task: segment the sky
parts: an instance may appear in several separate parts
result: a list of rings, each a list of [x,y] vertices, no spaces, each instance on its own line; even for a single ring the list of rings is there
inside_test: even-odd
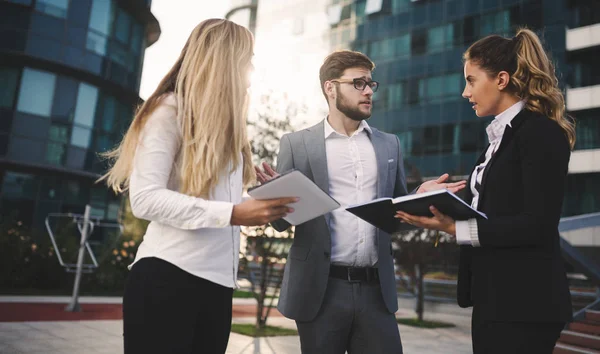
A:
[[[229,0],[153,0],[151,10],[161,26],[161,34],[158,41],[148,48],[145,53],[140,90],[140,97],[146,99],[154,90],[160,81],[176,61],[189,35],[195,26],[205,19],[212,18],[224,18],[227,11],[231,8]]]
[[[295,115],[292,121],[293,128],[298,129],[315,123],[324,117],[326,109],[325,100],[321,97],[317,73],[324,54],[316,54],[311,51],[299,53],[286,34],[280,35],[276,29],[269,27],[258,36],[255,46],[253,63],[256,68],[252,78],[249,119],[254,119],[263,104],[262,97],[267,94],[279,103],[272,115],[284,117],[283,113],[290,104],[305,108]],[[161,34],[158,41],[146,49],[143,66],[140,90],[140,97],[145,100],[149,97],[177,59],[190,33],[197,24],[208,18],[223,18],[238,0],[153,0],[151,10],[161,26]],[[242,25],[247,25],[248,12],[240,11],[230,19]],[[293,64],[293,60],[312,63],[305,72]]]

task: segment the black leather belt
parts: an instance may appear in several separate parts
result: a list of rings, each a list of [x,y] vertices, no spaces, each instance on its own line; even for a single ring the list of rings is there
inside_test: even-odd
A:
[[[329,276],[332,277],[346,280],[350,282],[374,282],[379,280],[378,272],[378,268],[368,267],[351,267],[335,265],[330,265],[330,271]]]

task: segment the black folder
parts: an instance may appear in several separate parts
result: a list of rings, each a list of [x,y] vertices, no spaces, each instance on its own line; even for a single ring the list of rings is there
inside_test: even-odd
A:
[[[396,211],[403,211],[412,215],[433,217],[433,215],[429,209],[431,205],[435,206],[440,212],[451,217],[456,220],[461,220],[487,218],[485,214],[474,209],[453,193],[445,189],[428,192],[413,194],[396,198],[379,198],[366,203],[357,204],[347,207],[346,210],[389,234],[401,231],[405,231],[415,229],[415,227],[403,222],[399,219],[394,218]]]

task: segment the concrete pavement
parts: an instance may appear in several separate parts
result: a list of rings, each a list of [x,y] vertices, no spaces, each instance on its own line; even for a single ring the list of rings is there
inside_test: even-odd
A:
[[[0,322],[0,354],[22,353],[42,354],[123,353],[122,320],[95,320],[91,321],[20,322]],[[399,326],[405,354],[432,354],[436,353],[453,354],[471,353],[470,320],[468,315],[458,314],[431,313],[425,318],[454,323],[457,327],[441,329],[421,329],[403,325]],[[231,333],[227,354],[272,354],[300,354],[299,338],[295,336],[256,338]],[[269,325],[295,328],[295,322],[282,317],[270,317]],[[233,323],[254,323],[254,317],[236,317]],[[411,309],[401,308],[398,315],[409,318],[412,314]],[[0,297],[0,302],[17,301],[25,297]],[[236,299],[234,303],[247,304],[254,300]],[[82,298],[82,302],[103,301],[102,298],[90,299]],[[41,299],[28,297],[27,300],[32,301]],[[111,299],[113,303],[119,300]]]

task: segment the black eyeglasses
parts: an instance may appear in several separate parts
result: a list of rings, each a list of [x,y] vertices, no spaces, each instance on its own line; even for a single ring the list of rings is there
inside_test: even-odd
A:
[[[379,84],[377,81],[368,81],[364,79],[360,78],[355,78],[351,80],[329,80],[333,82],[344,83],[353,84],[354,88],[360,91],[362,91],[368,86],[370,87],[373,92],[375,92],[378,90]]]

